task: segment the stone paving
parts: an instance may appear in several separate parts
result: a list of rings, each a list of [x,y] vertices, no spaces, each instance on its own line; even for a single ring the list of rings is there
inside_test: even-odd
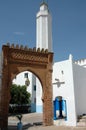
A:
[[[60,126],[56,126],[52,125],[54,126],[31,126],[27,128],[23,128],[23,130],[86,130],[86,127],[70,127]],[[7,130],[17,130],[17,127],[9,127],[9,129]]]
[[[52,125],[54,126],[43,126],[42,123],[42,114],[39,114],[36,113],[32,114],[27,114],[23,115],[22,121],[23,123],[23,130],[86,130],[86,127],[80,127],[82,126],[74,127],[60,126]],[[18,121],[16,117],[10,117],[8,118],[8,122],[9,128],[8,126],[9,129],[7,130],[17,130],[17,125]]]
[[[37,127],[32,127],[31,129],[31,127],[27,130],[86,130],[86,128],[80,127],[71,127],[59,126],[49,126],[45,127],[41,126],[35,126]]]

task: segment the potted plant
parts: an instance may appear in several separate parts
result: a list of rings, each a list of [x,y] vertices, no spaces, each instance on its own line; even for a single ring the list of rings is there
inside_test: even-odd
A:
[[[23,114],[18,114],[20,115],[16,115],[16,116],[19,121],[17,124],[17,130],[22,130],[23,126],[21,121],[23,116],[21,115]]]

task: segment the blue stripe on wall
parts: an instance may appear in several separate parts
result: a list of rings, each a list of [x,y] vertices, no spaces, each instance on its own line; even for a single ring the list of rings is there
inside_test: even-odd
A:
[[[36,112],[36,104],[32,103],[31,106],[31,112]]]
[[[42,105],[37,105],[36,108],[36,112],[38,113],[42,113],[43,111],[43,109]]]

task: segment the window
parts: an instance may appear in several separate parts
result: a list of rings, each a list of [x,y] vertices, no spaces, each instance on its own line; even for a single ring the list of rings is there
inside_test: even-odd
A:
[[[36,85],[34,85],[34,91],[36,91]]]
[[[16,80],[16,75],[15,78]]]
[[[28,73],[24,73],[24,78],[28,78]]]

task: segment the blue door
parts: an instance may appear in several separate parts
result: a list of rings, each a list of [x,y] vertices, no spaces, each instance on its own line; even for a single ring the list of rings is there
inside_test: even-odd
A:
[[[61,118],[65,118],[66,121],[67,119],[67,113],[66,100],[62,99],[60,101],[58,97],[55,97],[57,98],[53,101],[54,109],[54,120]]]
[[[54,120],[58,119],[56,117],[56,101],[54,99],[53,104],[54,108],[53,106],[54,110],[53,108],[54,111],[54,118],[53,116]]]
[[[66,104],[66,100],[62,100],[62,114],[65,119],[67,119],[67,109]]]
[[[56,103],[56,117],[58,118],[60,114],[60,113],[59,109],[60,111],[59,99],[58,98],[55,99]]]

